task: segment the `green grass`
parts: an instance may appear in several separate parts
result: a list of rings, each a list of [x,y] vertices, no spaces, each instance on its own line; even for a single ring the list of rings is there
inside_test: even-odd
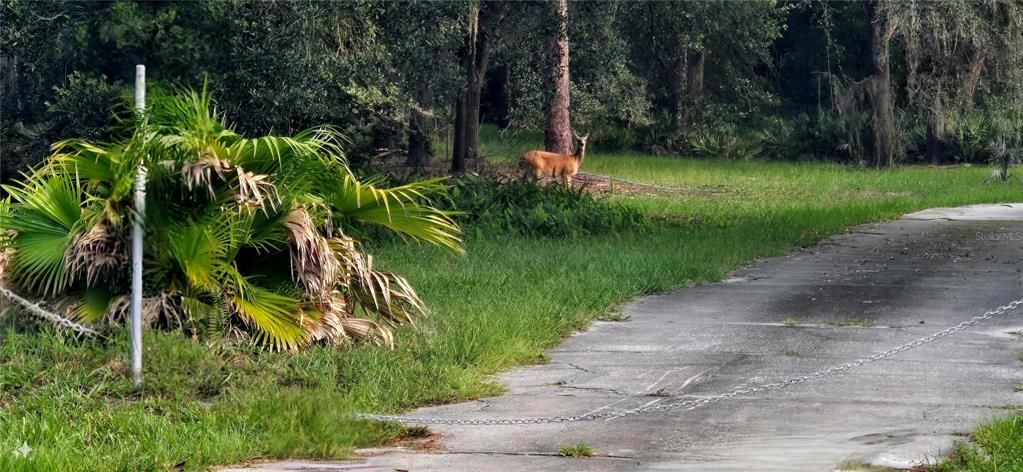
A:
[[[418,246],[375,246],[379,266],[407,275],[435,313],[415,330],[400,328],[396,350],[368,347],[349,350],[315,348],[296,355],[261,353],[229,344],[195,342],[180,335],[150,332],[146,336],[146,389],[134,392],[125,374],[126,342],[117,338],[106,345],[62,339],[47,332],[17,332],[6,326],[0,346],[0,470],[137,470],[179,468],[190,470],[262,457],[346,458],[358,447],[376,445],[410,433],[399,426],[355,421],[350,415],[359,411],[389,412],[501,393],[488,375],[519,365],[544,361],[544,350],[598,317],[614,313],[622,300],[720,278],[729,270],[758,258],[781,254],[796,246],[808,245],[855,224],[891,218],[926,207],[1023,200],[1023,184],[982,184],[990,172],[986,168],[862,170],[828,164],[719,162],[626,155],[592,155],[585,161],[583,170],[692,189],[679,196],[617,196],[612,198],[643,211],[657,224],[613,235],[540,240],[497,235],[469,240],[465,257]],[[25,440],[34,450],[27,461],[7,454]]]
[[[1004,471],[1023,471],[1023,414],[1008,418],[993,420],[978,427],[972,434],[970,443],[958,442],[954,450],[947,459],[929,469],[934,472],[971,472]]]
[[[581,458],[594,456],[594,450],[588,445],[580,441],[578,444],[563,446],[559,448],[559,454],[564,457]]]

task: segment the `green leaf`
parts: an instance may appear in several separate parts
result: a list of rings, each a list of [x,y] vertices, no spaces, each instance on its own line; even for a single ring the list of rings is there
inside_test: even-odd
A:
[[[65,264],[65,255],[75,236],[81,230],[82,212],[81,206],[82,191],[79,183],[64,174],[47,178],[35,173],[19,186],[4,186],[14,200],[8,220],[9,229],[15,232],[10,244],[16,249],[10,265],[11,281],[25,289],[49,296],[56,296],[70,284],[70,274]]]
[[[430,196],[443,194],[446,190],[442,179],[434,179],[412,183],[388,189],[379,189],[372,185],[359,182],[354,176],[347,174],[342,177],[340,188],[329,195],[329,200],[332,207],[340,216],[387,227],[398,234],[444,247],[456,252],[462,252],[461,241],[461,231],[452,218],[456,213],[438,209],[428,204]]]

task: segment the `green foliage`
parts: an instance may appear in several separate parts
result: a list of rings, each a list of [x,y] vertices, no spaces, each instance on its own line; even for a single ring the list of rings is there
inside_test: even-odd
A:
[[[370,337],[390,346],[392,333],[377,321],[353,317],[357,312],[372,313],[385,323],[401,323],[428,312],[416,293],[403,277],[376,269],[358,241],[347,236],[354,223],[380,226],[403,237],[460,251],[459,231],[449,213],[430,206],[429,199],[443,195],[447,188],[439,181],[414,182],[387,190],[358,180],[346,166],[337,132],[330,128],[310,129],[289,137],[246,138],[225,127],[206,90],[170,96],[153,94],[148,112],[132,119],[135,131],[123,140],[106,145],[77,139],[58,142],[50,159],[19,184],[5,187],[14,201],[5,212],[5,228],[13,231],[9,279],[21,289],[49,297],[66,296],[67,315],[87,322],[124,321],[129,233],[138,167],[148,167],[145,228],[146,318],[161,326],[186,330],[196,335],[223,334],[227,323],[251,329],[254,339],[272,348],[293,350],[317,340],[341,342],[350,337]]]
[[[993,420],[982,425],[971,434],[971,445],[958,441],[948,459],[930,468],[935,472],[966,472],[1023,470],[1023,415],[1016,415],[1008,418]]]
[[[949,131],[947,143],[958,161],[970,163],[985,163],[991,159],[991,150],[990,146],[997,136],[998,132],[995,124],[988,114],[977,111],[964,114],[954,114],[950,116],[947,125]]]
[[[515,234],[530,237],[558,237],[612,233],[643,226],[645,218],[634,209],[602,199],[583,188],[568,188],[559,184],[541,185],[526,179],[505,180],[473,176],[467,176],[456,181],[450,192],[452,207],[464,213],[458,218],[463,226],[482,235]]]
[[[745,134],[735,126],[726,126],[712,130],[701,130],[696,132],[691,136],[690,141],[692,148],[702,156],[706,157],[730,160],[743,160],[748,161],[757,158],[760,154],[762,149],[756,137]]]
[[[567,457],[577,458],[590,457],[594,456],[594,450],[590,446],[583,442],[578,442],[580,443],[560,447],[558,451],[560,456]]]
[[[77,136],[86,139],[96,139],[105,136],[110,124],[110,119],[116,110],[128,104],[131,97],[131,91],[123,84],[112,84],[105,75],[91,76],[78,70],[68,75],[66,82],[54,88],[54,98],[46,103],[46,109],[56,122],[64,135]]]
[[[1009,172],[1012,167],[1020,165],[1023,155],[1023,150],[1018,142],[1012,143],[1008,142],[1005,138],[1000,138],[990,144],[991,163],[995,168],[990,179],[1004,182],[1009,180],[1010,176]]]
[[[838,117],[831,113],[824,113],[813,116],[806,113],[800,113],[790,118],[776,116],[767,118],[761,121],[760,127],[754,134],[760,140],[764,155],[774,159],[792,160],[807,157],[819,159],[829,157],[839,161],[848,155],[841,152],[844,136]]]

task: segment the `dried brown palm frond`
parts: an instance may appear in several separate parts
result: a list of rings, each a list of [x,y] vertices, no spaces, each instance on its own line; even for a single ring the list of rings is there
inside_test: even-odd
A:
[[[349,316],[348,305],[339,292],[335,290],[325,297],[318,299],[312,303],[312,308],[318,311],[321,315],[317,323],[307,322],[303,323],[311,334],[311,340],[326,340],[335,344],[349,337],[340,321]]]
[[[373,340],[379,344],[392,348],[394,344],[394,340],[393,335],[389,329],[371,320],[360,318],[343,318],[339,320],[345,332],[345,333],[355,338]]]
[[[414,316],[426,316],[430,312],[406,279],[390,272],[378,271],[373,268],[372,256],[365,253],[354,240],[342,236],[330,239],[331,248],[343,267],[339,284],[347,288],[351,305],[361,305],[365,310],[377,314],[394,323],[414,322]]]
[[[357,303],[366,310],[374,313],[394,323],[406,323],[414,324],[414,316],[425,316],[429,314],[428,309],[415,291],[405,278],[389,272],[377,271],[371,269],[363,279],[353,284],[349,289]]]
[[[394,337],[390,329],[372,320],[351,317],[351,306],[345,299],[339,291],[335,290],[330,295],[315,302],[312,306],[321,315],[318,319],[305,324],[311,335],[313,341],[322,340],[334,344],[339,344],[351,338],[370,340],[378,344],[393,348]]]
[[[254,205],[266,212],[267,202],[271,208],[276,208],[280,202],[280,198],[273,183],[269,181],[269,176],[246,171],[240,167],[235,167],[238,184],[237,202],[241,205]]]
[[[220,158],[213,154],[203,154],[199,159],[193,161],[185,162],[182,167],[182,175],[185,185],[189,190],[193,190],[198,187],[204,187],[212,196],[215,192],[215,188],[213,177],[215,175],[223,181],[231,168],[231,164],[227,161]]]
[[[128,253],[125,235],[115,230],[108,224],[100,222],[89,229],[77,235],[65,255],[65,263],[71,272],[77,276],[84,275],[87,286],[93,286],[101,275],[112,273],[125,265],[127,261]]]
[[[187,313],[182,309],[179,294],[166,292],[161,292],[155,296],[143,298],[142,307],[142,320],[144,326],[152,326],[161,321],[168,326],[179,329],[184,327],[184,322],[187,318]],[[109,323],[126,323],[130,316],[131,302],[129,296],[118,296],[112,300],[103,319]]]
[[[10,248],[0,249],[0,284],[1,286],[5,278],[6,269],[8,264],[13,256],[14,250]]]
[[[367,269],[365,265],[365,256],[359,249],[357,241],[342,234],[328,240],[329,247],[340,264],[340,268],[336,282],[340,286],[347,287],[352,285],[352,279],[361,279]]]
[[[341,265],[331,248],[328,240],[318,232],[309,214],[303,209],[297,209],[290,212],[283,221],[283,225],[290,235],[291,242],[289,246],[291,270],[293,279],[300,283],[304,290],[307,298],[315,300],[329,297],[338,279]]]

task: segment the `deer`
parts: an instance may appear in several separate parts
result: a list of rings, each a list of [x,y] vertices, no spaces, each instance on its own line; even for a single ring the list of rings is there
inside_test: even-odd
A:
[[[547,176],[560,179],[565,186],[571,186],[571,179],[578,172],[584,158],[588,136],[581,136],[572,130],[573,138],[577,143],[576,151],[572,154],[561,154],[538,150],[529,151],[522,154],[519,167],[524,170],[526,176],[533,175],[537,180]]]

